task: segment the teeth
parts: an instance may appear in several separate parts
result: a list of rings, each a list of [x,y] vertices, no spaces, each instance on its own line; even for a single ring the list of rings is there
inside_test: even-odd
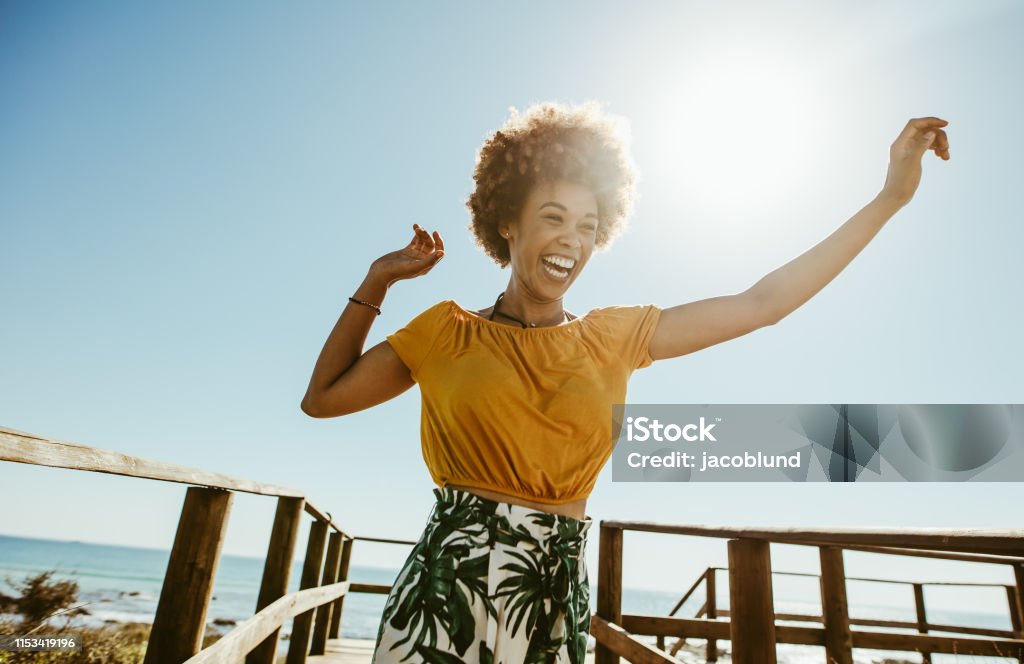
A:
[[[543,257],[545,261],[566,269],[571,270],[575,264],[575,260],[570,259],[559,256],[552,255]]]
[[[569,272],[567,271],[563,272],[557,271],[549,266],[544,264],[544,268],[549,274],[558,279],[567,279]]]

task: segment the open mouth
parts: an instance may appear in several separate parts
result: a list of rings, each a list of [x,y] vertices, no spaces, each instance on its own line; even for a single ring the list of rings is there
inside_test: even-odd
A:
[[[541,258],[542,265],[542,269],[552,278],[559,281],[563,281],[567,280],[575,264],[574,260],[558,256],[545,256]]]

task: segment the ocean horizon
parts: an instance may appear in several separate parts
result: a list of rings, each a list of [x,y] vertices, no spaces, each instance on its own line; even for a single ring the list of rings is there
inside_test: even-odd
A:
[[[8,581],[22,581],[25,577],[53,570],[55,579],[71,579],[79,584],[78,604],[90,613],[74,619],[72,623],[92,627],[112,623],[152,623],[171,551],[127,546],[21,537],[0,534],[0,592],[9,595],[17,594]],[[264,561],[261,557],[221,554],[207,619],[208,629],[224,633],[254,614]],[[354,592],[345,599],[340,634],[342,638],[375,639],[386,596]],[[687,588],[669,591],[624,587],[623,592],[623,612],[666,616]],[[1010,629],[1008,614],[929,609],[930,622]],[[817,599],[786,596],[785,582],[776,581],[776,612],[818,614],[821,606]],[[851,604],[851,617],[914,620],[913,607]],[[351,564],[348,580],[361,583],[392,584],[400,570]],[[790,664],[820,663],[824,651],[820,647],[779,644],[779,659]],[[920,661],[916,654],[854,649],[857,664],[872,664],[886,661]],[[934,655],[933,663],[953,663],[1015,661],[1010,659],[944,655]],[[694,593],[677,615],[692,617],[703,603],[703,595]],[[294,564],[289,578],[289,592],[298,591],[303,560],[299,557]],[[287,652],[291,621],[282,627],[278,648],[280,654]],[[720,583],[717,601],[720,608],[728,608],[728,583]],[[680,650],[680,661],[694,664],[705,661],[701,655]],[[596,585],[591,584],[591,610],[596,611]],[[703,652],[704,641],[692,639],[698,654]]]

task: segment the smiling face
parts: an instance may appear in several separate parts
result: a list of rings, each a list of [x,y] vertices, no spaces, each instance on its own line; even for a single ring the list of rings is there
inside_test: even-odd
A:
[[[562,296],[580,273],[593,253],[599,221],[597,198],[586,185],[566,180],[558,180],[553,182],[534,185],[527,194],[518,222],[512,225],[502,224],[499,230],[508,239],[513,275],[539,299],[556,299]]]

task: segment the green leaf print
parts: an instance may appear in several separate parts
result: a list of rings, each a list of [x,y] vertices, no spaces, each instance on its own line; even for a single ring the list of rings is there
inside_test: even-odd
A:
[[[382,618],[381,633],[385,622],[407,634],[393,646],[399,648],[410,643],[410,654],[418,652],[422,658],[435,657],[427,661],[438,661],[437,638],[439,626],[460,655],[466,652],[474,640],[476,620],[471,607],[471,595],[479,596],[490,615],[495,616],[495,610],[487,596],[487,554],[468,559],[474,544],[472,530],[481,530],[480,517],[467,501],[456,505],[441,518],[432,520],[423,536],[414,548],[406,562],[407,572],[393,591]]]
[[[418,648],[417,652],[422,658],[423,664],[463,664],[463,658],[456,656],[433,647],[425,646]]]
[[[480,664],[493,664],[493,659],[494,659],[492,650],[487,646],[486,641],[480,641],[479,646],[479,660]]]
[[[544,581],[540,567],[533,558],[515,551],[508,551],[507,555],[522,562],[522,564],[508,563],[500,568],[511,573],[499,583],[496,589],[496,597],[508,597],[506,606],[509,610],[509,621],[515,620],[512,630],[513,637],[518,631],[524,616],[528,616],[526,627],[527,632],[533,631],[544,611],[543,600],[545,596]]]
[[[496,511],[500,504],[481,500],[470,493],[438,489],[438,503],[423,534],[406,561],[385,606],[376,643],[386,661],[450,664],[476,660],[481,664],[548,664],[565,659],[571,664],[584,664],[590,619],[589,596],[585,567],[581,568],[584,542],[579,522],[545,512],[518,514],[515,523]],[[502,656],[482,638],[482,620],[497,620],[500,608],[504,625],[498,637],[518,640]],[[495,555],[500,556],[500,576],[489,580],[489,573],[497,573]],[[382,645],[385,625],[391,628],[389,639]],[[538,532],[548,533],[540,541]]]

